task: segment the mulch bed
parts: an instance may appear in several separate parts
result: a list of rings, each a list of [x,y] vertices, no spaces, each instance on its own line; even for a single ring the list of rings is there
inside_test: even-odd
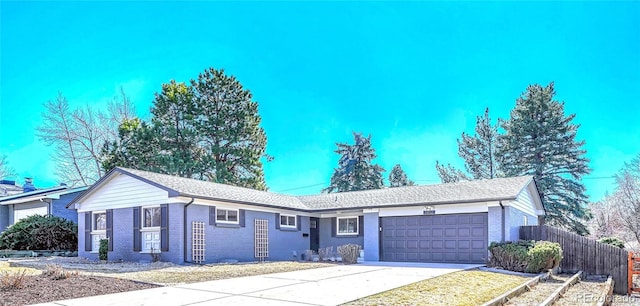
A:
[[[23,288],[17,289],[6,289],[0,290],[0,304],[5,305],[23,305],[41,303],[91,296],[114,293],[159,287],[155,285],[114,278],[83,275],[76,275],[65,279],[57,280],[42,275],[26,276]]]

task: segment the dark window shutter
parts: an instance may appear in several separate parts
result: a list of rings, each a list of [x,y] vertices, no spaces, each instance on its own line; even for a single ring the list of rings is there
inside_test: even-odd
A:
[[[364,236],[364,216],[359,216],[358,219],[358,232],[359,232],[358,236]]]
[[[140,230],[141,218],[141,208],[139,207],[134,207],[133,210],[133,251],[137,251],[137,252],[141,251],[141,234]]]
[[[331,229],[332,237],[336,237],[337,233],[337,218],[335,217],[333,218],[331,218]]]
[[[170,250],[169,249],[169,240],[168,225],[169,221],[168,210],[168,204],[165,204],[161,205],[161,226],[160,230],[161,246],[161,251],[165,252]]]
[[[92,239],[91,235],[92,223],[92,213],[90,210],[89,212],[85,212],[85,225],[84,223],[85,229],[85,237],[84,241],[85,245],[85,251],[92,251]]]
[[[297,216],[296,219],[297,217],[296,223],[298,232],[299,231],[301,230],[301,216]]]
[[[275,227],[276,229],[280,229],[280,215],[281,214],[277,213],[275,215]]]
[[[107,211],[106,209],[106,236],[108,240],[108,251],[113,251],[113,211],[112,209],[108,209]]]
[[[209,225],[216,225],[216,210],[215,206],[210,206],[209,209]]]
[[[239,212],[239,223],[240,227],[245,227],[245,211],[244,209],[240,209]]]

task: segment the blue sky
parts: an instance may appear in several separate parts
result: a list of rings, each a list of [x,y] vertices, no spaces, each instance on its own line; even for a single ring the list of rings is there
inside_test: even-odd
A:
[[[316,193],[327,185],[338,158],[334,151],[336,142],[352,142],[351,130],[370,134],[378,155],[376,162],[389,171],[398,162],[418,184],[438,183],[435,160],[461,166],[456,141],[462,131],[472,132],[476,118],[488,106],[494,119],[507,118],[518,96],[530,84],[556,82],[557,98],[566,102],[566,112],[578,114],[574,122],[581,124],[577,137],[585,140],[593,172],[583,180],[593,201],[614,187],[610,176],[640,151],[640,2],[446,2],[358,2],[350,3],[328,2],[13,2],[1,1],[0,92],[0,154],[6,154],[20,181],[25,176],[34,176],[36,185],[42,187],[57,183],[50,158],[52,150],[38,139],[34,129],[40,124],[42,104],[62,92],[74,107],[88,104],[99,108],[116,95],[121,85],[136,105],[139,117],[148,118],[153,95],[168,80],[187,81],[208,67],[222,68],[239,79],[258,101],[268,139],[267,152],[276,158],[265,165],[266,182],[272,191],[296,194]]]

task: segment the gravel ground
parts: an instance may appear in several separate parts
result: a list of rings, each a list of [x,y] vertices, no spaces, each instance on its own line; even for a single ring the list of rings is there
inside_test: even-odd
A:
[[[567,280],[573,275],[560,274],[562,275],[554,275],[550,277],[545,281],[543,281],[534,286],[531,291],[526,292],[515,298],[509,301],[506,305],[538,305],[551,295],[551,294]]]
[[[554,305],[566,306],[577,305],[596,305],[598,299],[602,293],[604,289],[604,281],[586,280],[582,280],[568,289],[562,296]]]
[[[69,278],[57,280],[43,275],[30,275],[25,277],[23,287],[18,289],[0,289],[0,305],[23,305],[50,302],[52,301],[76,298],[121,292],[158,287],[154,285],[119,279],[81,275],[70,276]]]

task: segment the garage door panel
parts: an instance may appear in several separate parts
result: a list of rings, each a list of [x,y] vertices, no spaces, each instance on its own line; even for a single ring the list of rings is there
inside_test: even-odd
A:
[[[419,229],[419,237],[424,238],[431,237],[431,231],[430,229],[426,229],[423,228]]]
[[[474,237],[484,237],[486,234],[486,227],[480,227],[476,226],[471,228],[471,236]]]
[[[471,249],[487,249],[486,244],[484,240],[472,240],[471,247]]]
[[[445,228],[444,233],[444,235],[446,238],[457,237],[457,228]]]
[[[486,213],[476,213],[472,214],[430,215],[395,217],[383,217],[381,222],[383,226],[382,243],[383,247],[382,254],[383,260],[396,261],[427,262],[464,263],[483,263],[487,255],[487,238],[488,230]]]
[[[408,249],[418,249],[419,241],[417,240],[408,240],[406,245]]]
[[[415,229],[407,229],[406,234],[407,237],[418,237],[418,230],[417,228]]]
[[[433,228],[431,234],[432,234],[431,236],[435,238],[439,238],[443,237],[444,230],[442,229],[444,228]]]
[[[431,248],[434,249],[442,249],[443,247],[443,241],[441,240],[433,240],[431,243]]]

